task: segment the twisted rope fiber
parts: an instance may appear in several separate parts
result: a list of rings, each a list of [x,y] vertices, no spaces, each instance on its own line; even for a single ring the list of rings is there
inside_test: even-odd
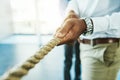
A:
[[[56,45],[60,43],[60,39],[56,38],[51,39],[46,45],[45,44],[42,48],[38,49],[40,50],[38,51],[32,56],[21,65],[20,66],[15,68],[15,67],[9,71],[5,73],[2,77],[2,79],[0,79],[1,80],[19,80],[28,73],[28,71],[34,67],[42,58],[43,60],[43,58],[47,53],[48,55],[48,51],[49,53]]]

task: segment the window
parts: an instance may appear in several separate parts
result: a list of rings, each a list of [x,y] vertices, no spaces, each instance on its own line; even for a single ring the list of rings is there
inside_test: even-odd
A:
[[[13,15],[14,33],[17,34],[34,34],[38,33],[43,34],[51,34],[55,31],[58,26],[59,28],[59,23],[60,25],[61,19],[59,9],[59,0],[11,0],[12,11]]]

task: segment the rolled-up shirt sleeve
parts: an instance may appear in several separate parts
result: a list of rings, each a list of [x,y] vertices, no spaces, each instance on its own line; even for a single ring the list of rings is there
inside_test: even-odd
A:
[[[116,13],[111,13],[113,14],[109,15],[102,17],[93,17],[92,19],[94,26],[93,34],[95,32],[104,32],[108,33],[105,31],[113,31],[111,30],[115,31],[119,31],[120,33],[119,29],[120,31],[120,12],[114,12]],[[120,35],[120,34],[119,33],[119,35]]]

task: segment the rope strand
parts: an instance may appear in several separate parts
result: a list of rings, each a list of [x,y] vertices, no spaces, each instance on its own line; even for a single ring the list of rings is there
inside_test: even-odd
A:
[[[39,48],[41,49],[37,52],[27,60],[21,65],[20,66],[15,68],[15,67],[9,71],[7,72],[3,75],[1,80],[19,80],[28,73],[28,71],[34,67],[41,59],[43,59],[44,56],[48,54],[48,52],[50,52],[56,45],[60,43],[60,39],[56,38],[51,39],[46,45],[45,45],[41,48]]]

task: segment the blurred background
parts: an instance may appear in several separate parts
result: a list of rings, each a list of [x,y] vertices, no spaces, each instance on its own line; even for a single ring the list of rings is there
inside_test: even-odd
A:
[[[53,34],[60,25],[62,19],[61,18],[61,14],[59,8],[59,0],[0,0],[0,76],[4,75],[3,74],[14,66],[20,64],[30,57],[32,55],[42,46],[48,42],[53,36]],[[59,46],[57,47],[56,47],[47,55],[35,66],[35,68],[30,71],[28,75],[21,79],[24,80],[63,80],[63,75],[64,55],[64,50],[63,46]]]
[[[10,69],[14,66],[23,62],[37,51],[40,47],[48,42],[53,36],[53,34],[60,25],[62,21],[61,13],[59,9],[60,9],[59,4],[60,0],[0,0],[0,76],[2,76],[6,71]],[[63,45],[55,47],[48,55],[46,55],[40,62],[40,63],[35,66],[35,68],[30,71],[27,76],[21,79],[24,80],[63,80],[64,53],[64,49]],[[71,75],[72,73],[72,78],[74,77],[74,73],[73,70],[74,66],[72,66]],[[74,57],[73,60],[74,62]]]
[[[12,34],[36,34],[37,32],[43,34],[50,34],[54,32],[54,31],[58,26],[58,24],[60,21],[59,7],[58,4],[59,6],[59,0],[51,0],[53,1],[49,0],[1,0],[0,5],[1,3],[0,8],[1,18],[0,23],[3,23],[0,25],[2,25],[6,26],[5,30],[2,26],[0,29],[1,30],[3,31],[0,31],[2,34],[2,32],[6,33],[7,36],[7,33]],[[8,24],[3,24],[6,22]],[[2,37],[4,36],[3,34]]]

